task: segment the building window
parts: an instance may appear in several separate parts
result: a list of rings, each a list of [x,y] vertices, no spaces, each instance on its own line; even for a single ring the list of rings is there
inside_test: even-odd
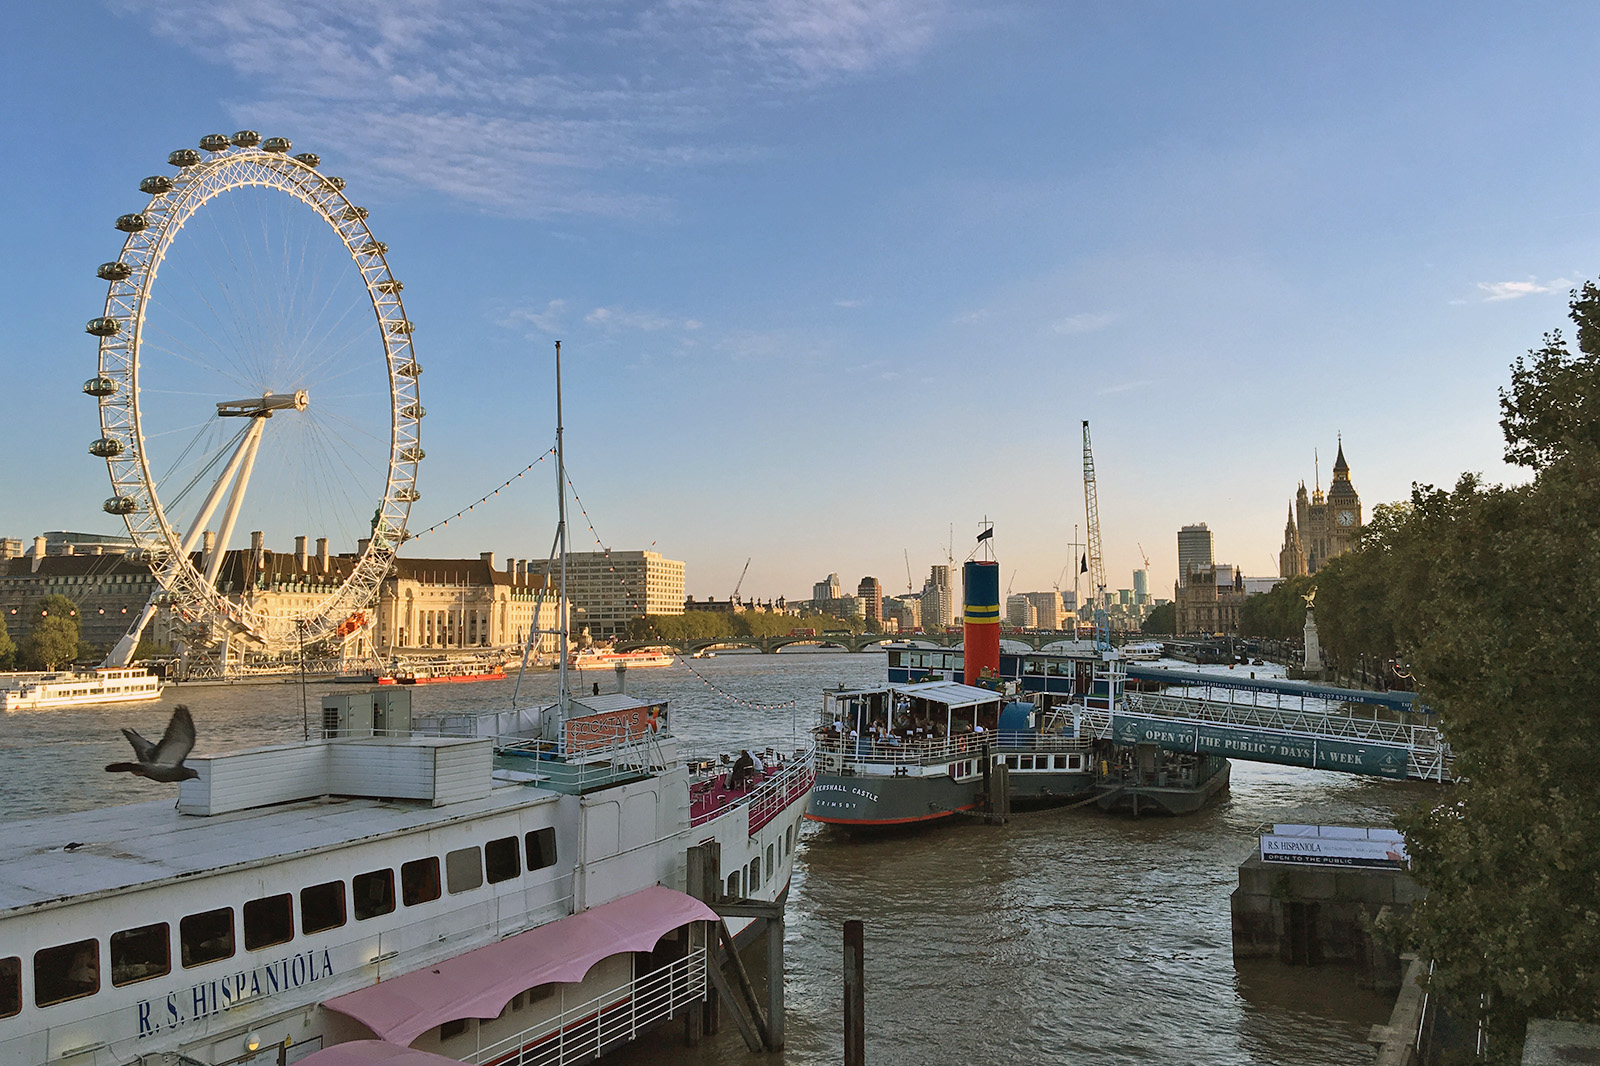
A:
[[[518,877],[521,871],[516,838],[507,837],[488,842],[485,847],[485,861],[488,881],[492,884]]]
[[[180,951],[182,967],[189,968],[232,957],[234,950],[233,908],[220,908],[215,910],[187,916],[180,920]]]
[[[557,860],[556,840],[554,827],[550,827],[528,833],[525,838],[527,869],[531,871],[539,870],[554,865]]]
[[[300,896],[303,933],[310,934],[343,926],[346,921],[346,909],[343,881],[334,881],[303,889]]]
[[[292,897],[288,892],[247,902],[243,908],[244,941],[246,950],[256,950],[289,941],[293,938],[293,912]]]
[[[353,878],[352,883],[355,916],[357,920],[364,920],[390,913],[395,909],[393,871],[387,868],[359,875]]]
[[[446,857],[446,875],[448,891],[453,894],[478,888],[483,884],[482,866],[479,847],[474,846],[449,852]]]
[[[109,941],[112,984],[118,987],[161,976],[170,972],[170,927],[166,922],[113,933]]]
[[[35,1005],[43,1007],[91,995],[99,990],[99,969],[98,940],[90,939],[37,951],[34,956]]]
[[[413,906],[438,899],[441,895],[438,859],[435,856],[404,863],[401,868],[401,878],[402,900],[406,906]]]

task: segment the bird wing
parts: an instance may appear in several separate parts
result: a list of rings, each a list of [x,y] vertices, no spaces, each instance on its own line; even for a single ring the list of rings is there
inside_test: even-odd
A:
[[[130,743],[135,753],[135,758],[141,762],[149,761],[157,747],[136,731],[122,727],[121,732]]]
[[[141,761],[161,766],[174,767],[181,765],[193,747],[196,738],[195,727],[188,708],[184,705],[178,705],[174,710],[161,740],[145,757],[141,752]]]

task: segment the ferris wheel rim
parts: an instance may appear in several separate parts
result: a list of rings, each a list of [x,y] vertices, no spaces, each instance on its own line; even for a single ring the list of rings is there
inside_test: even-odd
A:
[[[110,284],[103,315],[86,327],[100,336],[98,390],[102,438],[90,450],[105,457],[114,493],[105,508],[122,517],[136,546],[145,553],[165,589],[195,622],[244,634],[275,650],[330,636],[370,605],[404,536],[421,456],[418,368],[411,342],[412,327],[387,260],[387,247],[372,234],[366,212],[346,197],[342,180],[321,175],[315,155],[289,156],[287,141],[275,138],[263,142],[244,131],[229,139],[216,134],[203,139],[204,154],[183,148],[168,158],[179,174],[147,178],[140,187],[151,195],[144,211],[118,218],[118,227],[128,234],[117,260],[100,268]],[[274,189],[302,203],[331,227],[343,243],[363,283],[383,345],[389,404],[388,463],[371,536],[345,578],[306,608],[270,610],[230,600],[207,581],[183,547],[183,536],[168,516],[149,465],[138,379],[145,317],[159,270],[176,237],[195,214],[216,198],[247,187]]]

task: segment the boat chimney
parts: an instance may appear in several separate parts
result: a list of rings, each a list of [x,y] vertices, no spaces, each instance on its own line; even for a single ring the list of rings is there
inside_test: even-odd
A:
[[[203,532],[200,568],[203,572],[208,569],[211,558],[216,549],[216,531],[207,530]]]
[[[37,572],[46,553],[47,547],[47,539],[43,536],[36,536],[34,540],[34,546],[32,568],[32,572]]]
[[[976,685],[981,675],[997,676],[999,669],[999,565],[994,560],[969,560],[964,565],[964,631],[963,682],[968,685]]]
[[[306,573],[308,559],[307,552],[308,537],[298,535],[295,539],[295,553],[296,569],[298,573]]]
[[[327,537],[319,537],[316,542],[316,548],[319,570],[324,576],[330,573],[329,541]]]

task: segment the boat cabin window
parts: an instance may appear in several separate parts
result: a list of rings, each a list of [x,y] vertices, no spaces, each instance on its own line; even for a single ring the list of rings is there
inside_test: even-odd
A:
[[[189,968],[231,957],[235,952],[232,908],[220,908],[215,910],[187,916],[180,920],[180,951],[182,967]]]
[[[302,933],[311,934],[343,926],[346,921],[346,907],[343,881],[334,881],[302,889],[300,896]]]
[[[40,950],[34,954],[34,984],[36,1005],[42,1007],[94,994],[100,989],[98,940],[89,939]]]
[[[22,1000],[21,983],[21,957],[13,956],[0,959],[0,1017],[9,1017],[19,1014]]]
[[[552,827],[534,831],[527,834],[525,838],[527,869],[531,871],[543,869],[555,864],[557,857],[555,831]]]
[[[770,844],[766,848],[765,863],[765,875],[768,880],[772,879],[774,867],[774,845]]]
[[[407,906],[413,906],[438,899],[441,895],[439,865],[437,857],[429,857],[402,864],[401,879],[402,901]]]
[[[122,986],[165,975],[170,972],[170,927],[168,923],[158,923],[113,933],[110,939],[111,980],[114,986]]]
[[[522,873],[516,837],[507,837],[487,842],[484,851],[488,882],[497,883],[517,877]]]
[[[477,888],[483,884],[482,866],[479,847],[474,846],[449,852],[446,857],[446,875],[448,891],[453,894]]]
[[[364,920],[390,913],[395,909],[393,870],[386,868],[355,876],[351,882],[355,916],[357,920]]]
[[[243,907],[244,942],[246,950],[256,950],[289,941],[294,935],[292,895],[284,893],[249,901]]]
[[[740,872],[736,871],[728,876],[726,895],[730,898],[736,899],[742,896],[740,889]]]
[[[761,873],[761,861],[759,856],[751,861],[749,869],[749,890],[752,892],[758,890],[761,882],[760,871]]]

